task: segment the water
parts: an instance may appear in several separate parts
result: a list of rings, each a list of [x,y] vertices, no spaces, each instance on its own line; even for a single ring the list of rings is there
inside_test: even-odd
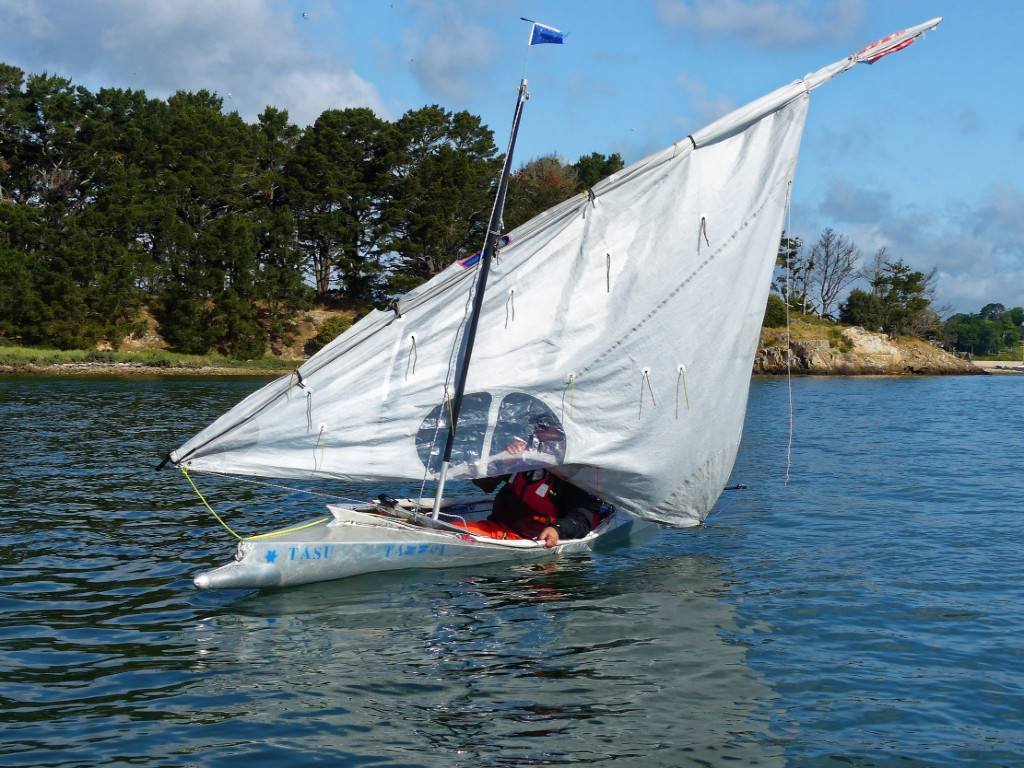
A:
[[[0,378],[0,764],[7,766],[204,766],[251,765],[420,766],[604,765],[609,766],[1011,766],[1024,762],[1024,727],[1019,716],[1024,684],[1022,573],[1020,377],[995,376],[923,379],[795,379],[794,441],[787,485],[788,395],[784,380],[754,380],[744,440],[733,479],[752,486],[741,495],[727,494],[707,530],[661,531],[632,545],[542,566],[408,572],[264,593],[196,593],[191,574],[229,559],[233,544],[175,471],[153,472],[162,455],[260,383],[237,379]],[[212,504],[246,534],[302,502],[294,493],[269,500],[259,488],[201,477]]]

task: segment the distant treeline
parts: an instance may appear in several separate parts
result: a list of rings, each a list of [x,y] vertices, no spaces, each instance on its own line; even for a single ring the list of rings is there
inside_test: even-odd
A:
[[[201,355],[215,349],[241,358],[259,357],[272,339],[287,339],[292,318],[315,302],[341,298],[356,306],[384,305],[480,247],[502,161],[491,130],[472,114],[425,105],[390,123],[364,108],[327,110],[306,130],[289,123],[287,112],[268,106],[253,125],[223,110],[224,100],[206,91],[179,92],[164,101],[148,98],[143,91],[104,89],[95,94],[63,77],[26,74],[18,68],[0,63],[0,343],[68,349],[89,348],[104,340],[116,346],[129,334],[143,331],[142,307],[157,317],[162,337],[176,351]],[[621,156],[593,153],[571,164],[549,156],[524,164],[511,180],[505,216],[506,231],[623,167]]]
[[[782,236],[777,259],[777,276],[767,305],[764,323],[768,328],[785,326],[788,300],[789,310],[896,336],[910,336],[927,340],[958,351],[980,355],[1001,354],[1016,347],[1018,339],[1024,341],[1024,307],[1008,309],[1003,304],[989,303],[978,314],[960,313],[951,315],[949,307],[935,306],[935,268],[927,273],[912,269],[900,259],[894,259],[884,245],[869,262],[849,237],[827,227],[808,250],[799,238]],[[867,287],[849,290],[844,301],[842,295],[857,282]]]

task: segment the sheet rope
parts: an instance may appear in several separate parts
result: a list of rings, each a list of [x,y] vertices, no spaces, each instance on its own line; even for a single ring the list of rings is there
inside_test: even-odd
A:
[[[182,473],[204,505],[214,517],[233,537],[242,541],[252,541],[271,538],[289,534],[322,524],[331,518],[326,516],[305,524],[278,531],[246,537],[240,535],[232,529],[212,507],[205,498],[189,475],[186,467],[183,464],[180,468]],[[216,473],[209,473],[252,484],[275,488],[344,502],[361,504],[366,502],[353,499],[345,499],[336,495],[324,494],[297,488]]]

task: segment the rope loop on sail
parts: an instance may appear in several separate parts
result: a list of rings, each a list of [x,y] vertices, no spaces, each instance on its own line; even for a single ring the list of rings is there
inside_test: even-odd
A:
[[[638,418],[642,417],[643,399],[643,395],[644,391],[643,387],[643,383],[646,382],[648,390],[650,393],[653,406],[657,408],[657,405],[650,378],[650,368],[644,368],[642,372],[642,379],[640,393],[640,404]]]
[[[515,321],[515,314],[514,299],[515,289],[511,287],[506,302],[506,317],[505,328],[508,328],[509,323]]]
[[[569,419],[573,418],[574,398],[576,374],[574,371],[568,374],[568,381],[565,388],[563,389],[562,402],[562,411],[564,416],[564,404],[566,391],[569,391]]]
[[[697,249],[699,255],[701,248],[701,239],[702,235],[705,243],[710,247],[710,244],[707,233],[707,223],[706,216],[701,216],[700,224],[698,232]]]
[[[686,365],[681,363],[678,367],[679,377],[676,388],[676,418],[678,418],[678,410],[679,400],[678,396],[679,392],[679,385],[681,381],[686,407],[688,411],[690,408],[686,383]]]
[[[316,451],[314,451],[315,465],[315,471],[319,471],[322,468],[325,456],[325,439],[326,425],[322,424],[320,426],[317,446],[320,452],[319,462],[316,461]]]
[[[411,346],[406,371],[406,379],[409,375],[411,366],[411,373],[415,376],[416,365],[418,358],[417,343],[415,334],[411,334],[410,337]]]

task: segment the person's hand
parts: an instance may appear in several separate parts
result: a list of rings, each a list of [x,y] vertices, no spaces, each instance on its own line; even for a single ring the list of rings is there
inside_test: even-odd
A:
[[[554,527],[548,526],[542,530],[538,538],[539,541],[543,542],[546,548],[550,548],[556,546],[559,541],[559,536],[558,532]]]
[[[516,438],[504,448],[506,452],[513,455],[521,453],[526,449],[527,445],[526,441],[521,438]]]

